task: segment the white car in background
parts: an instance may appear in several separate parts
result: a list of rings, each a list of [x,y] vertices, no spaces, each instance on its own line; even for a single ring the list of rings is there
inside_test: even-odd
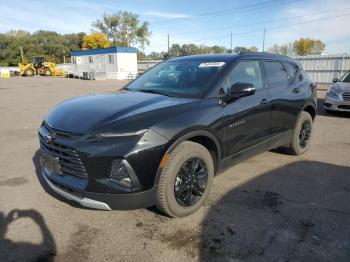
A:
[[[325,98],[324,109],[325,107],[326,112],[339,111],[350,112],[350,71],[347,72],[347,73],[343,75],[340,79],[336,78],[333,79],[333,83],[334,83],[328,91]]]

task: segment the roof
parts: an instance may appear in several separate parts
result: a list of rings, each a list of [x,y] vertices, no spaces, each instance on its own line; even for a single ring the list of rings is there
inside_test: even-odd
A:
[[[95,55],[102,54],[121,53],[137,53],[138,51],[138,49],[131,47],[111,47],[107,48],[101,48],[89,50],[77,50],[71,51],[71,56],[76,56]]]
[[[234,58],[239,56],[237,55],[236,55],[228,53],[223,53],[225,54],[209,54],[193,55],[178,57],[172,58],[168,60],[171,61],[201,61],[205,60],[206,61],[216,61],[228,62],[232,60]]]
[[[220,54],[210,54],[194,55],[179,57],[169,59],[169,61],[184,61],[188,60],[195,61],[199,61],[203,60],[208,61],[218,61],[227,62],[231,61],[235,59],[242,59],[246,58],[255,59],[276,59],[284,61],[292,61],[293,59],[287,56],[280,55],[264,52],[241,52],[243,53],[235,54],[230,53]]]

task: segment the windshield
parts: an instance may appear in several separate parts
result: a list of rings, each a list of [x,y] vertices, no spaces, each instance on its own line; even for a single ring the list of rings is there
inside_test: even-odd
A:
[[[345,82],[349,83],[350,81],[350,72],[347,73],[342,77],[341,82]]]
[[[225,67],[225,62],[217,61],[219,62],[193,61],[166,61],[159,64],[145,73],[129,84],[126,88],[127,90],[136,91],[155,93],[177,97],[182,97],[199,98],[204,96]]]

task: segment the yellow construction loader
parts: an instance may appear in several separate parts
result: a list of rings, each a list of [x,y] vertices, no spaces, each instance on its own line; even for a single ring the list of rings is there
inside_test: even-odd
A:
[[[27,63],[25,64],[19,63],[20,73],[21,76],[28,76],[28,77],[32,76],[36,74],[46,76],[61,76],[63,75],[63,71],[57,68],[55,63],[51,62],[45,62],[45,59],[41,57],[34,57],[32,63]]]

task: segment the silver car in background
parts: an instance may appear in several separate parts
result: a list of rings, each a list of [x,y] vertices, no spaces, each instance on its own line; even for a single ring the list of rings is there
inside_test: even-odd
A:
[[[333,81],[334,83],[328,91],[326,95],[325,100],[324,107],[327,112],[337,111],[341,111],[350,112],[350,70],[339,79],[334,77]]]

